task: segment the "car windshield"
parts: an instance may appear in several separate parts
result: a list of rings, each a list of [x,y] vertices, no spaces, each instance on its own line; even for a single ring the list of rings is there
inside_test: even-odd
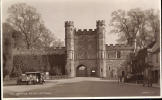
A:
[[[22,76],[25,76],[25,74],[22,74]]]

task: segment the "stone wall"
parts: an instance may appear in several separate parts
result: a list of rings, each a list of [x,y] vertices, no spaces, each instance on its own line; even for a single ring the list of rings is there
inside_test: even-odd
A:
[[[118,71],[118,69],[122,68],[124,68],[120,71],[124,70],[122,71],[125,71],[125,68],[123,67],[127,67],[122,64],[124,64],[126,60],[121,60],[115,59],[113,60],[107,60],[106,63],[106,68],[107,78],[112,79],[117,79],[117,75],[119,74]]]
[[[61,48],[56,50],[56,49],[52,52],[44,53],[46,52],[39,52],[38,49],[36,54],[36,51],[30,52],[30,50],[27,51],[27,52],[23,50],[24,51],[17,50],[13,50],[13,68],[11,77],[12,76],[17,76],[19,74],[27,72],[36,71],[42,71],[46,72],[46,71],[50,72],[50,75],[65,74],[65,71],[66,57],[64,48]]]

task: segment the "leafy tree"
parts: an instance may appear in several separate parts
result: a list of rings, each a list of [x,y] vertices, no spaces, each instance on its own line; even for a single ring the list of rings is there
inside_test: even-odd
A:
[[[160,40],[160,17],[159,19],[160,15],[159,17],[159,11],[156,11],[152,9],[148,10],[146,10],[146,14],[147,24],[151,29],[149,31],[150,33],[154,33],[155,40],[158,40],[156,41]]]
[[[48,48],[46,47],[50,47],[53,41],[55,41],[55,39],[51,31],[47,29],[45,31],[46,34],[43,34],[41,40],[42,38],[43,46],[43,47]]]
[[[55,38],[54,34],[48,29],[45,26],[42,20],[40,15],[36,10],[35,8],[24,3],[17,3],[8,8],[9,17],[8,17],[7,21],[13,28],[13,29],[17,31],[15,34],[17,33],[21,33],[21,36],[19,37],[23,38],[24,43],[25,42],[27,50],[28,49],[45,49],[45,50],[52,47],[58,47],[63,46],[63,42],[60,40]],[[16,41],[19,39],[15,39]]]
[[[14,29],[19,32],[22,33],[23,37],[24,40],[26,44],[26,48],[28,49],[32,48],[32,47],[34,44],[40,37],[44,32],[43,32],[45,28],[45,27],[39,13],[37,13],[36,9],[31,6],[28,5],[24,3],[16,3],[18,4],[13,4],[12,6],[8,8],[9,18],[7,20]]]
[[[38,49],[42,49],[45,50],[49,49],[52,45],[52,43],[56,40],[54,35],[49,29],[46,28],[45,27],[44,32],[36,42],[35,41],[34,47]]]
[[[57,39],[53,42],[53,46],[56,47],[63,47],[64,45],[64,41],[61,40],[61,39]]]
[[[4,22],[2,27],[3,31],[3,75],[4,79],[8,79],[10,74],[11,74],[12,68],[12,62],[13,58],[12,53],[12,34],[14,30],[12,28],[9,24],[5,23]]]
[[[111,32],[113,33],[117,33],[119,36],[118,42],[126,42],[130,45],[134,45],[132,43],[132,40],[136,40],[137,46],[140,49],[145,47],[153,40],[156,33],[159,33],[160,29],[159,31],[160,24],[158,12],[154,12],[156,11],[152,9],[146,10],[142,10],[138,8],[134,9],[132,9],[128,11],[127,12],[123,10],[119,10],[112,12],[112,18],[110,22],[110,25],[112,29]]]

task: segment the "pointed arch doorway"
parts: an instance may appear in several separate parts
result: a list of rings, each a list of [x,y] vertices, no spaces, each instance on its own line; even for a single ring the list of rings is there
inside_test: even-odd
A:
[[[76,76],[79,77],[87,77],[88,76],[87,71],[87,67],[84,65],[79,65],[76,70]]]

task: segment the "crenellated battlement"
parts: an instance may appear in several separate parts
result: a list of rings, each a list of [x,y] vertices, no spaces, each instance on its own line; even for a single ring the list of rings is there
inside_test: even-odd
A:
[[[97,30],[95,29],[80,29],[76,30],[76,32],[93,32]]]
[[[105,20],[97,20],[96,22],[96,26],[101,26],[105,25]]]
[[[76,34],[95,34],[96,33],[96,29],[78,29],[77,31],[76,29]]]
[[[118,49],[132,49],[134,48],[130,46],[125,44],[108,44],[110,45],[107,44],[105,45],[107,50]]]
[[[65,21],[65,27],[68,26],[74,26],[74,22],[72,21]]]

